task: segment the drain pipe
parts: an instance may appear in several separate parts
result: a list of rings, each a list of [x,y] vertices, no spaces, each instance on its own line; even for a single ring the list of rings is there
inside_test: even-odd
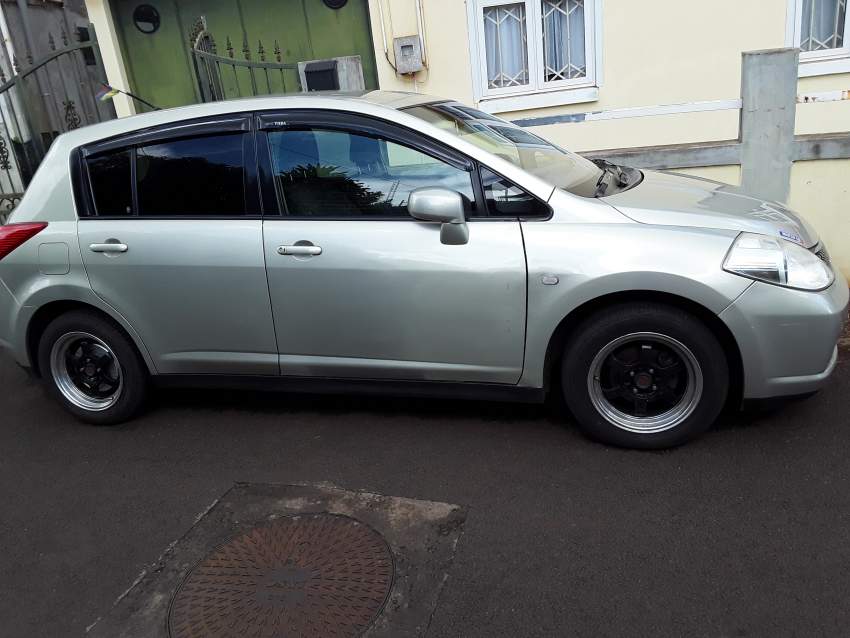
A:
[[[422,55],[422,63],[427,69],[428,63],[428,58],[426,50],[426,42],[424,22],[422,3],[422,0],[416,0],[417,33],[418,33],[420,44],[420,48]]]
[[[381,24],[381,32],[385,58],[392,68],[397,72],[397,67],[390,59],[388,52],[388,46],[385,23],[383,4],[383,0],[378,0],[379,16]]]

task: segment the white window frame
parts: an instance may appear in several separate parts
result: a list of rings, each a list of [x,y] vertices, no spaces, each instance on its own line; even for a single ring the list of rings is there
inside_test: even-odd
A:
[[[819,50],[820,51],[801,51],[798,77],[806,77],[850,72],[850,9],[845,15],[844,46],[840,48]],[[786,19],[786,27],[785,42],[788,47],[800,48],[802,35],[802,17],[803,0],[788,0]]]
[[[585,21],[586,77],[552,81],[544,81],[544,49],[541,0],[466,0],[474,99],[484,111],[500,112],[592,101],[598,100],[598,87],[601,82],[601,0],[585,0],[584,13]],[[510,4],[525,4],[529,81],[527,85],[498,88],[488,88],[484,19],[484,8]]]

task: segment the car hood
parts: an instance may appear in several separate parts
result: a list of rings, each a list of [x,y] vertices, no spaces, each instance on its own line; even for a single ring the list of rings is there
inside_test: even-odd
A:
[[[644,171],[644,180],[634,188],[605,197],[605,201],[633,220],[644,224],[682,226],[752,232],[780,237],[809,248],[819,243],[816,231],[803,219],[780,203],[762,199],[748,194],[737,187],[702,178],[667,172]]]

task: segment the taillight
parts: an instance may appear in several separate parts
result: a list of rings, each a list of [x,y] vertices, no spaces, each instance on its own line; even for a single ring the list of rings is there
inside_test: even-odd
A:
[[[42,222],[37,223],[16,223],[5,225],[0,225],[0,261],[10,253],[34,236],[46,228],[49,224]]]

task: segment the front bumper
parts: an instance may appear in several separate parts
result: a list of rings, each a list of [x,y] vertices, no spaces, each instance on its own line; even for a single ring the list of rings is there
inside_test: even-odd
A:
[[[816,391],[821,388],[835,368],[838,358],[837,343],[848,315],[848,299],[850,295],[846,280],[839,273],[831,288],[816,293],[789,289],[761,282],[755,282],[731,305],[719,315],[731,331],[738,344],[742,358],[744,373],[744,399],[761,399],[804,394]]]

